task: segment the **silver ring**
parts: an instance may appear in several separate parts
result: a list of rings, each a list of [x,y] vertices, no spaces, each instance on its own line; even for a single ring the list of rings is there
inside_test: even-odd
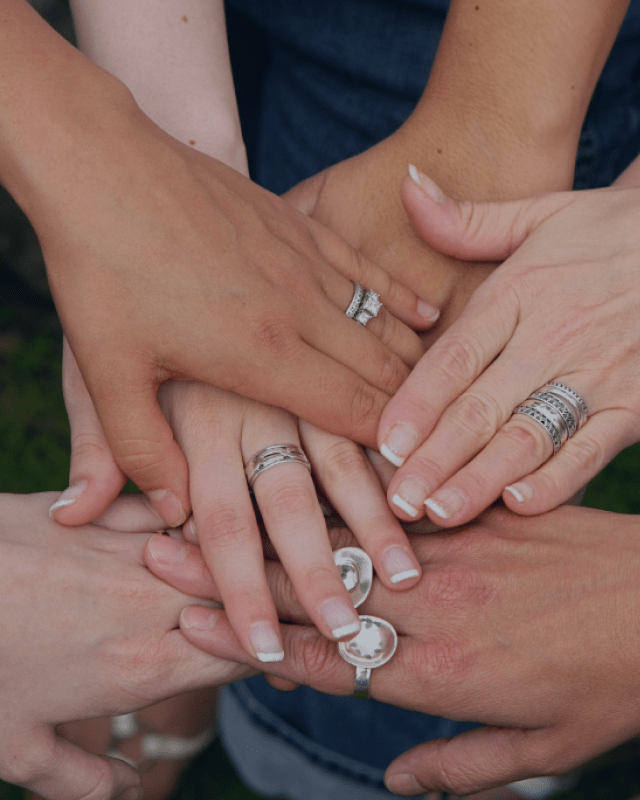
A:
[[[515,408],[513,414],[519,413],[527,415],[543,427],[552,440],[554,448],[554,453],[585,424],[589,416],[586,404],[578,393],[570,387],[556,381],[551,381],[530,395],[525,402]]]
[[[354,690],[354,697],[358,699],[368,699],[371,671],[387,663],[396,652],[398,639],[396,631],[390,623],[378,617],[365,615],[360,617],[361,628],[359,633],[351,640],[339,643],[339,652],[342,658],[350,664],[356,667]]]
[[[528,416],[543,427],[551,439],[554,447],[554,453],[556,453],[564,443],[562,433],[557,424],[557,420],[561,419],[560,415],[556,414],[554,420],[541,401],[535,401],[540,404],[537,407],[533,405],[533,401],[527,401],[527,403],[515,408],[513,414],[523,414]]]
[[[577,429],[581,428],[587,421],[589,416],[587,405],[579,394],[573,389],[566,385],[556,381],[552,381],[544,386],[541,391],[547,391],[559,397],[568,404],[577,410]]]
[[[250,459],[245,466],[245,472],[250,489],[252,488],[258,476],[270,468],[281,464],[290,463],[298,463],[302,464],[311,472],[311,466],[305,454],[298,445],[291,444],[281,444],[277,445],[272,445],[263,449]]]
[[[362,286],[358,282],[353,282],[354,290],[352,298],[348,307],[345,313],[348,317],[353,318],[360,308],[364,293]]]
[[[555,408],[562,417],[568,429],[568,434],[569,438],[574,435],[578,427],[579,417],[576,406],[568,403],[565,399],[543,388],[543,390],[536,391],[530,396],[536,398]]]
[[[371,590],[373,577],[373,567],[372,560],[365,551],[356,547],[345,547],[333,552],[334,561],[340,572],[341,579],[350,596],[355,608],[357,608],[365,601]]]
[[[370,289],[365,291],[362,301],[354,317],[355,320],[361,325],[366,326],[369,321],[377,316],[383,305],[379,299],[379,294]]]

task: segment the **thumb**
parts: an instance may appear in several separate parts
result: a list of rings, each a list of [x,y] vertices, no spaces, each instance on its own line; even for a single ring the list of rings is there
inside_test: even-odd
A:
[[[62,377],[64,398],[70,425],[71,437],[71,461],[69,487],[50,508],[49,513],[57,522],[67,525],[79,525],[88,523],[100,515],[118,495],[127,479],[117,465],[110,449],[74,356],[65,336],[63,347],[63,358]]]
[[[325,177],[325,173],[320,173],[304,180],[285,193],[284,198],[298,210],[308,216],[312,215],[315,209],[324,185]]]
[[[412,795],[433,791],[443,791],[462,796],[506,784],[537,772],[534,765],[528,771],[527,764],[536,764],[537,738],[547,733],[545,729],[530,730],[509,728],[481,727],[449,739],[439,739],[415,747],[401,755],[388,767],[385,777],[385,784],[390,791],[403,795]]]
[[[519,200],[500,202],[487,202],[457,201],[447,197],[433,181],[410,165],[409,176],[404,179],[401,188],[401,198],[408,215],[416,231],[424,241],[438,252],[464,260],[481,261],[502,261],[508,258],[543,221],[570,203],[575,195],[569,192],[561,192]]]
[[[155,509],[169,527],[178,527],[185,522],[191,509],[188,492],[188,470],[186,460],[158,403],[156,384],[146,377],[135,360],[121,360],[113,371],[102,368],[99,374],[90,375],[83,371],[84,378],[115,462],[121,471],[145,493]],[[109,380],[109,374],[118,376],[116,380]]]
[[[48,800],[137,800],[143,796],[140,777],[136,770],[121,760],[91,755],[50,730],[44,730],[30,740],[30,752],[26,754],[25,760],[31,767],[17,767],[13,782],[24,787]]]

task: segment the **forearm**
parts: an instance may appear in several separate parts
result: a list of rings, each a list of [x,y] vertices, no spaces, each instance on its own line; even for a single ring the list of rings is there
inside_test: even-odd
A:
[[[94,62],[122,80],[131,91],[144,112],[172,136],[246,173],[246,156],[242,139],[229,60],[222,0],[167,0],[159,4],[153,0],[70,0],[80,47]]]
[[[511,0],[453,0],[428,85],[421,100],[402,132],[411,140],[417,163],[451,194],[482,199],[519,197],[541,191],[570,188],[579,133],[593,89],[616,36],[629,0],[608,0],[586,3],[582,0],[545,0],[535,3],[515,3]]]

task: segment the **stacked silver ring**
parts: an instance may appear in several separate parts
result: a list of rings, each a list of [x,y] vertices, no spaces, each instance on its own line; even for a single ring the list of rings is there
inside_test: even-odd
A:
[[[364,290],[360,283],[354,282],[354,292],[350,303],[345,313],[348,317],[352,318],[361,325],[366,326],[370,319],[376,318],[383,304],[379,301],[379,295],[370,289]]]
[[[250,459],[245,466],[245,472],[248,482],[250,488],[252,488],[258,476],[272,467],[285,463],[298,463],[302,464],[311,471],[311,466],[305,454],[297,445],[291,444],[282,444],[266,447]]]
[[[574,389],[556,381],[552,381],[530,395],[524,403],[516,407],[513,413],[523,414],[528,416],[543,427],[553,442],[554,453],[585,424],[589,416],[587,407],[580,395]]]

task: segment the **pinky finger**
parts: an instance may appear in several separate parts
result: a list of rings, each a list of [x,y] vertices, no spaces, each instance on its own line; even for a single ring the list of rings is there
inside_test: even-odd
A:
[[[633,438],[629,434],[629,413],[622,411],[604,411],[590,417],[586,425],[540,468],[511,485],[506,487],[502,495],[505,503],[512,511],[522,515],[535,515],[546,512],[565,502],[580,490],[612,460],[621,450],[633,443]]]

